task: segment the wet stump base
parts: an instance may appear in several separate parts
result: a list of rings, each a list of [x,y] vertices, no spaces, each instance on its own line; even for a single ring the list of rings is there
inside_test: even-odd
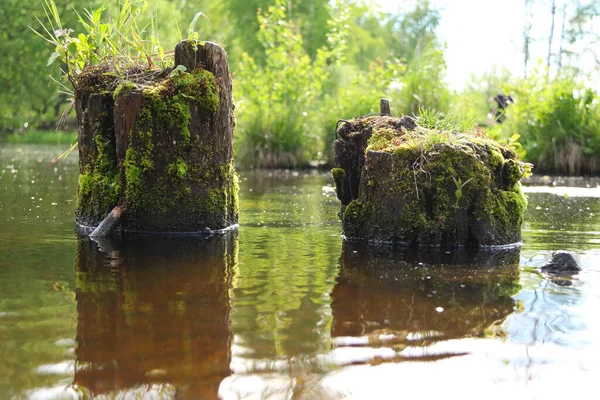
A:
[[[484,132],[459,133],[424,129],[408,117],[373,116],[360,118],[342,123],[337,132],[339,139],[335,141],[334,154],[336,167],[332,171],[338,197],[342,203],[341,216],[343,223],[343,233],[347,238],[380,242],[387,242],[410,246],[473,247],[506,245],[519,242],[526,200],[521,190],[520,179],[528,172],[529,166],[518,161],[515,151],[485,136]]]
[[[76,108],[78,123],[80,170],[76,217],[80,227],[96,227],[116,205],[120,205],[125,209],[118,228],[125,231],[162,232],[195,232],[221,230],[237,223],[237,204],[238,188],[237,175],[234,169],[232,139],[234,125],[231,82],[227,62],[227,55],[220,46],[207,42],[194,51],[190,43],[181,42],[176,49],[175,64],[186,66],[177,70],[147,71],[133,66],[126,74],[117,76],[110,66],[99,66],[86,69],[76,79]]]

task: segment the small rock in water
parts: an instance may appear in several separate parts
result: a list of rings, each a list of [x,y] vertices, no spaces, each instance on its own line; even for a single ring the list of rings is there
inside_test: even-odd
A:
[[[581,270],[581,269],[577,262],[571,253],[564,251],[557,251],[552,254],[552,259],[540,269],[544,272],[555,273],[564,273],[577,272]]]

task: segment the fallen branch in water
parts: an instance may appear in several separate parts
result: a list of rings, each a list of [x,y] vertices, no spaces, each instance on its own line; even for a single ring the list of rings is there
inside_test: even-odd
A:
[[[89,236],[93,238],[96,237],[100,237],[107,236],[112,230],[117,223],[121,218],[125,211],[122,206],[115,206],[111,211],[104,219],[95,229]]]

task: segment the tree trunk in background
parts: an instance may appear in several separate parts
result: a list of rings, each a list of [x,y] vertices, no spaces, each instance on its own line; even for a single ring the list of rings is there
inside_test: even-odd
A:
[[[527,68],[530,55],[530,49],[529,49],[531,38],[530,33],[532,25],[531,24],[531,17],[529,7],[533,0],[524,0],[525,10],[525,24],[523,34],[524,43],[523,44],[524,60],[524,65],[523,78],[527,78]]]
[[[560,42],[558,58],[557,63],[557,75],[559,74],[562,67],[563,47],[563,43],[565,32],[566,21],[567,11],[567,7],[566,3],[563,7],[563,14],[561,31]]]
[[[555,0],[552,1],[551,14],[551,24],[550,33],[548,41],[547,67],[546,76],[546,80],[547,82],[549,78],[550,68],[552,49],[552,45],[554,34],[556,9]]]

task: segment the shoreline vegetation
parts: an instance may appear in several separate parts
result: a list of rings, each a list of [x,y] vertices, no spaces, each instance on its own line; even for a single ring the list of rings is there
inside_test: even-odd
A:
[[[558,20],[556,32],[547,32],[547,42],[531,37],[531,21],[524,27],[523,72],[521,77],[500,68],[474,75],[462,91],[451,91],[446,80],[446,44],[438,32],[442,12],[426,0],[420,0],[393,13],[380,11],[369,2],[316,0],[307,1],[259,0],[250,3],[238,0],[184,2],[177,11],[168,0],[159,0],[155,5],[146,0],[107,2],[103,0],[45,0],[45,11],[36,0],[24,0],[18,4],[0,4],[0,14],[19,16],[7,21],[15,32],[28,25],[33,31],[3,43],[6,65],[17,66],[23,63],[13,55],[22,54],[29,68],[9,68],[0,78],[0,86],[8,87],[0,98],[0,142],[71,144],[69,133],[42,133],[40,128],[52,127],[57,120],[73,122],[62,110],[74,103],[71,85],[84,69],[108,63],[118,63],[116,75],[140,64],[139,74],[150,74],[158,68],[172,68],[172,73],[182,73],[168,49],[185,37],[196,41],[207,40],[222,44],[228,52],[233,81],[236,125],[234,137],[235,163],[244,168],[290,169],[333,164],[332,148],[336,122],[374,114],[378,98],[390,99],[391,115],[419,117],[420,110],[436,110],[439,114],[476,122],[496,139],[518,146],[520,159],[535,165],[535,173],[569,175],[600,175],[600,95],[592,89],[593,72],[582,69],[579,60],[588,47],[600,42],[600,35],[591,28],[600,18],[599,2],[566,0],[564,8],[547,16]],[[548,59],[536,61],[531,56],[533,47],[547,46]],[[528,0],[529,6],[545,7],[543,0]],[[494,100],[503,96],[512,100],[502,106]],[[30,132],[19,134],[25,126]]]
[[[4,138],[0,138],[0,143],[29,144],[45,144],[68,145],[73,144],[77,139],[77,131],[61,131],[57,132],[55,131],[33,130],[22,133],[14,133],[6,135]]]

